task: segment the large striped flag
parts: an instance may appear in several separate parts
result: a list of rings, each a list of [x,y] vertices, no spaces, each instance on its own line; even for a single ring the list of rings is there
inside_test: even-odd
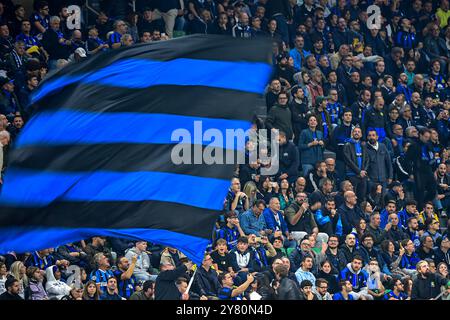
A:
[[[180,128],[192,136],[192,141],[184,142],[195,152],[211,144],[226,152],[243,152],[243,144],[231,146],[224,141],[205,141],[200,134],[207,129],[214,129],[225,137],[227,129],[248,129],[258,96],[262,94],[271,72],[269,63],[270,42],[237,40],[226,37],[197,35],[163,42],[145,44],[100,55],[79,64],[68,66],[45,80],[32,98],[38,110],[29,121],[18,138],[11,154],[0,197],[0,253],[10,251],[23,252],[51,247],[99,235],[132,239],[141,239],[178,248],[197,263],[201,261],[229,186],[234,167],[230,164],[175,164],[170,156],[178,141],[174,141],[173,134]]]

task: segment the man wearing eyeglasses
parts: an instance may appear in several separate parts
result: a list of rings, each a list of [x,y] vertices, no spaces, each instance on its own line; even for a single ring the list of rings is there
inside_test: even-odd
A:
[[[127,33],[128,28],[125,22],[121,20],[117,20],[114,24],[114,32],[110,35],[108,39],[109,45],[112,49],[117,49],[121,47],[121,40],[123,35]]]
[[[331,295],[328,291],[328,281],[324,279],[320,278],[318,280],[317,278],[315,285],[316,285],[315,288],[312,289],[313,293],[314,294],[315,294],[318,300],[333,300]]]

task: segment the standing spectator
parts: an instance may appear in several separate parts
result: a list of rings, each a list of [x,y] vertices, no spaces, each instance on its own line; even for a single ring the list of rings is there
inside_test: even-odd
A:
[[[352,138],[344,145],[343,152],[344,160],[346,167],[346,175],[349,179],[356,190],[356,193],[361,202],[365,200],[367,189],[368,168],[370,161],[366,145],[362,145],[361,141],[362,135],[362,129],[356,126],[352,131]]]
[[[434,162],[434,153],[430,150],[429,143],[431,133],[429,129],[425,128],[421,128],[419,131],[419,140],[411,145],[406,153],[406,157],[412,168],[412,174],[409,179],[414,179],[415,185],[415,199],[418,203],[419,210],[424,207],[425,202],[434,200],[436,193],[436,181],[431,167]]]
[[[180,294],[176,285],[175,282],[178,278],[184,276],[192,267],[192,262],[186,261],[177,268],[168,262],[164,262],[160,267],[161,271],[158,276],[155,283],[155,300],[179,300]]]
[[[299,142],[299,147],[301,154],[301,159],[303,174],[306,175],[309,171],[313,169],[317,161],[323,160],[324,146],[325,145],[323,133],[317,129],[318,123],[316,116],[312,115],[308,117],[308,129],[303,130],[300,135]]]
[[[196,274],[193,286],[193,291],[202,296],[206,296],[212,298],[216,297],[221,285],[219,282],[218,277],[217,271],[212,267],[213,263],[213,260],[210,254],[205,254],[205,256],[201,266],[199,266]]]
[[[276,300],[300,300],[299,291],[297,284],[293,280],[288,277],[289,269],[286,265],[281,264],[275,266],[274,271],[276,279],[279,283],[277,291]]]
[[[292,115],[290,110],[288,106],[288,98],[287,93],[281,91],[278,96],[278,103],[272,107],[269,111],[266,122],[266,125],[269,130],[277,129],[285,133],[287,140],[292,140],[293,136],[292,119]]]
[[[166,34],[171,38],[173,37],[173,32],[175,24],[176,19],[179,14],[179,11],[184,9],[183,1],[177,0],[166,0],[164,1],[159,1],[154,11],[153,10],[152,18],[156,20],[162,18],[164,21]]]
[[[393,172],[392,161],[386,146],[382,143],[379,142],[379,136],[376,130],[369,128],[367,136],[368,141],[367,148],[367,153],[369,160],[369,164],[367,173],[371,183],[377,183],[382,185],[384,190],[388,187],[386,186],[391,183],[393,179]]]

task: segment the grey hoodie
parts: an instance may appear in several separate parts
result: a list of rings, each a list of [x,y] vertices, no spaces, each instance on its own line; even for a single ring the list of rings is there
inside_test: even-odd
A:
[[[146,252],[142,252],[138,254],[135,247],[128,249],[125,256],[128,260],[129,261],[131,261],[133,256],[137,254],[137,260],[133,274],[137,278],[139,278],[143,276],[146,277],[150,275],[149,271],[150,271],[152,267],[150,262],[150,258]]]

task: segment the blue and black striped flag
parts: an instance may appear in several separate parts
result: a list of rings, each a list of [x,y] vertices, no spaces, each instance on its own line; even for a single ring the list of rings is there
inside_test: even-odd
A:
[[[201,122],[202,130],[214,129],[225,137],[227,129],[248,129],[258,97],[262,94],[271,72],[269,62],[270,42],[238,40],[226,37],[197,35],[163,42],[139,45],[99,55],[79,64],[69,65],[44,81],[32,98],[36,111],[19,136],[11,153],[0,198],[0,252],[12,251],[21,252],[42,249],[99,235],[132,239],[141,239],[178,248],[197,263],[201,261],[228,189],[234,168],[232,164],[174,164],[171,156],[174,146],[180,141],[174,141],[173,134],[179,128],[193,137],[191,142],[183,141],[193,150],[204,150],[210,143],[224,151],[235,153],[243,151],[243,145],[228,146],[225,141],[204,141],[195,124]]]

